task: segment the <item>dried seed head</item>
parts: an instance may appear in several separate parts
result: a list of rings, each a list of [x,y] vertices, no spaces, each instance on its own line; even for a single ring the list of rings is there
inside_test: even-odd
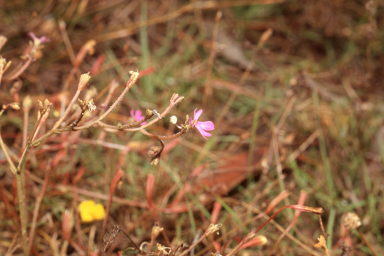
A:
[[[160,146],[153,146],[149,149],[148,153],[148,156],[151,157],[153,157],[159,153],[162,149]]]
[[[210,225],[206,231],[205,232],[205,236],[208,236],[216,232],[221,228],[222,224],[210,224]]]
[[[159,223],[155,223],[155,224],[152,229],[152,235],[151,233],[152,240],[155,240],[159,234],[160,232],[164,230],[165,229],[161,227],[157,224]]]
[[[87,100],[86,103],[86,104],[88,107],[89,112],[91,112],[95,110],[96,110],[97,107],[94,105],[93,100],[94,99],[89,99],[91,100]]]
[[[160,244],[157,244],[157,250],[161,252],[165,255],[169,255],[171,253],[172,249],[170,247],[166,247]]]
[[[326,246],[326,241],[323,235],[320,235],[320,237],[318,239],[319,242],[318,243],[313,246],[317,248],[318,248]]]
[[[342,219],[342,223],[345,227],[345,228],[349,230],[358,228],[361,224],[361,221],[359,217],[356,213],[350,212],[343,214]]]

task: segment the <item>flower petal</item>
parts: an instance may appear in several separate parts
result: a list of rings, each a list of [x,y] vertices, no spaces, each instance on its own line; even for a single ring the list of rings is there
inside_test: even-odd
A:
[[[200,133],[203,137],[204,139],[209,140],[205,137],[208,137],[213,136],[211,134],[202,129],[202,127],[198,125],[196,125],[196,127]]]
[[[30,37],[34,40],[38,39],[33,32],[30,32],[28,33]]]
[[[131,118],[132,117],[134,117],[135,116],[135,112],[132,108],[130,111]]]
[[[207,122],[197,122],[197,126],[199,126],[203,129],[207,131],[211,131],[215,129],[213,122],[209,121],[205,121]]]
[[[196,108],[194,112],[194,120],[198,120],[198,119],[201,115],[203,111],[201,108],[200,110],[196,112],[197,108]]]
[[[142,114],[141,110],[136,110],[135,114],[135,118],[137,122],[138,121],[142,119],[143,117],[142,118]]]

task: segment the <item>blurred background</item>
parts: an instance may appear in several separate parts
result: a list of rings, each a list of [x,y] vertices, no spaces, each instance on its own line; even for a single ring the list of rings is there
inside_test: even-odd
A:
[[[171,135],[179,130],[168,120],[172,114],[179,118],[178,124],[184,123],[186,114],[192,117],[195,109],[204,109],[199,121],[212,121],[216,127],[207,141],[195,129],[178,138],[166,142],[159,166],[151,166],[147,151],[152,146],[158,146],[158,142],[139,133],[108,132],[95,128],[53,136],[42,145],[33,149],[26,164],[28,217],[31,222],[37,198],[41,197],[32,249],[33,255],[93,255],[102,244],[101,234],[102,220],[82,224],[77,206],[84,200],[93,200],[107,208],[111,185],[116,172],[121,169],[123,174],[115,190],[108,220],[108,230],[116,223],[138,244],[150,240],[153,224],[159,220],[173,247],[185,241],[190,244],[212,223],[223,223],[220,233],[205,240],[193,251],[194,255],[207,255],[218,250],[224,255],[255,227],[260,227],[267,217],[254,218],[268,209],[269,216],[281,206],[300,204],[324,208],[323,218],[330,255],[343,255],[342,245],[352,247],[352,255],[373,255],[359,233],[363,235],[377,255],[383,255],[384,213],[384,143],[384,56],[384,1],[309,0],[305,1],[263,0],[246,1],[105,0],[0,1],[0,34],[9,39],[0,52],[3,57],[12,61],[11,70],[23,64],[21,57],[31,41],[28,32],[49,38],[37,58],[17,80],[1,82],[0,104],[21,101],[29,94],[33,102],[28,121],[28,134],[32,132],[36,120],[38,108],[37,100],[49,99],[55,105],[40,134],[48,131],[61,114],[60,96],[73,97],[80,74],[90,72],[92,77],[83,95],[93,98],[96,106],[101,108],[113,80],[120,85],[112,96],[111,104],[115,101],[130,76],[128,72],[138,70],[141,76],[117,108],[105,121],[112,124],[127,123],[131,120],[130,110],[165,109],[173,93],[186,97],[167,117],[146,130],[154,134]],[[303,213],[295,220],[295,211],[286,209],[258,233],[268,240],[267,244],[251,246],[241,251],[240,255],[323,255],[323,251],[313,247],[321,233],[318,218],[315,214]],[[22,255],[15,181],[2,152],[0,156],[1,197],[0,206],[0,255]],[[0,117],[1,133],[4,140],[17,159],[22,154],[23,112],[10,110]],[[354,211],[362,220],[358,230],[346,231],[342,224],[342,214]],[[70,235],[74,243],[69,242],[63,233],[63,216],[66,211],[72,213]],[[148,206],[147,176],[154,175],[152,201],[158,220]],[[76,56],[89,40],[94,40],[94,50],[88,52],[77,68]],[[109,250],[108,255],[116,255],[117,251],[133,245],[119,245],[115,243]],[[281,233],[289,224],[293,225],[287,236],[280,240]],[[48,182],[44,194],[39,194],[46,178]],[[165,236],[159,235],[158,242],[166,245]],[[73,81],[66,79],[76,66]]]

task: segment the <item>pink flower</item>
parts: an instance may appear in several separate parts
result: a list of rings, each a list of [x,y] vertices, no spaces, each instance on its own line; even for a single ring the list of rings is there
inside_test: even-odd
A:
[[[207,140],[206,136],[207,137],[209,137],[212,135],[206,131],[212,131],[214,130],[214,126],[213,122],[209,121],[203,122],[199,122],[198,119],[202,113],[203,111],[202,109],[198,111],[197,112],[197,107],[194,112],[194,116],[193,120],[191,117],[189,121],[192,126],[192,128],[196,127],[200,133],[203,137],[203,138]]]
[[[44,36],[39,38],[35,36],[36,35],[32,32],[27,33],[29,34],[29,35],[33,40],[34,45],[37,46],[38,46],[43,43],[50,42],[50,39]]]
[[[136,111],[132,109],[130,111],[130,115],[134,118],[135,122],[139,121],[145,118],[144,117],[143,115],[142,117],[142,112],[140,110],[136,110]],[[142,124],[141,122],[141,125],[145,125],[146,123],[147,122],[143,122]]]

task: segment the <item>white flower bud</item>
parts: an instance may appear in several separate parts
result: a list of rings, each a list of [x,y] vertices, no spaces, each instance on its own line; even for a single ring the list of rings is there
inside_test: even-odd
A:
[[[173,115],[173,116],[170,117],[170,122],[174,124],[178,123],[177,122],[177,117]]]

